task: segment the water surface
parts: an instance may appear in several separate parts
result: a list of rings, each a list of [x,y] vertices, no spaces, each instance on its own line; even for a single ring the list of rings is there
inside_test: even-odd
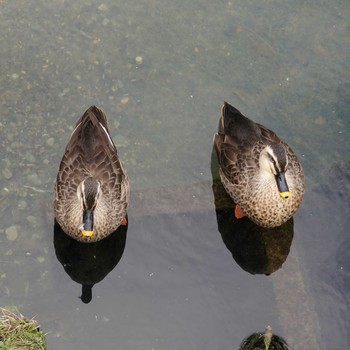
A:
[[[73,3],[66,1],[2,1],[0,5],[0,88],[1,222],[0,307],[16,305],[24,315],[35,316],[47,334],[48,348],[53,350],[68,349],[237,349],[244,338],[270,324],[276,334],[284,337],[293,349],[345,349],[349,342],[349,217],[350,127],[349,30],[350,4],[346,0],[285,2],[280,0],[218,1],[132,1],[124,2],[87,0]],[[294,218],[292,238],[285,251],[290,251],[269,276],[244,269],[234,258],[226,239],[219,231],[212,184],[211,157],[212,141],[224,99],[231,103],[246,115],[274,130],[289,143],[302,162],[306,176],[306,193],[301,207]],[[56,256],[51,205],[52,188],[62,154],[76,120],[92,103],[101,107],[109,118],[112,135],[130,177],[132,192],[125,248],[114,269],[92,288],[92,300],[85,305],[80,298],[82,286],[70,278]]]

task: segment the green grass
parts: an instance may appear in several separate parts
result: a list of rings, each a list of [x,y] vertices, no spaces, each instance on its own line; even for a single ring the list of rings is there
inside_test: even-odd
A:
[[[45,337],[38,324],[34,319],[28,319],[20,314],[18,315],[6,309],[0,308],[0,350],[45,350],[46,346]]]

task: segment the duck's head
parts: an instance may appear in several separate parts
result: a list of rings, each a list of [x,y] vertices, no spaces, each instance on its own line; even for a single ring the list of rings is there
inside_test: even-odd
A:
[[[288,186],[285,175],[288,165],[288,159],[287,152],[284,145],[280,143],[275,143],[265,147],[261,152],[259,161],[260,169],[265,171],[270,174],[274,176],[279,194],[283,198],[287,199],[290,195]]]
[[[94,233],[94,210],[100,197],[101,193],[101,187],[100,182],[91,177],[87,177],[78,185],[77,195],[82,207],[82,217],[81,234],[86,237],[91,237]]]

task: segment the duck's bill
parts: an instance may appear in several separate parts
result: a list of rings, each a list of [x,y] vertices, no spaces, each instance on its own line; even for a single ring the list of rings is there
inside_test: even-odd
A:
[[[82,235],[86,237],[90,237],[94,234],[93,227],[93,211],[91,210],[84,210],[83,213],[83,222]]]
[[[287,183],[285,176],[285,173],[282,173],[282,172],[275,175],[275,179],[276,181],[279,194],[282,198],[288,198],[290,195],[289,189]]]
[[[82,230],[82,235],[85,237],[89,237],[93,236],[94,232],[93,230]]]

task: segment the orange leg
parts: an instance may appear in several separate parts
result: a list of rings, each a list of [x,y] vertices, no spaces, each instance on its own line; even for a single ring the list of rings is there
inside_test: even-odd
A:
[[[123,226],[127,225],[127,221],[126,216],[125,216],[122,221],[121,224],[121,225],[125,225]]]
[[[240,209],[238,205],[237,206],[236,204],[234,213],[236,218],[239,219],[244,217],[245,216],[247,215]]]

